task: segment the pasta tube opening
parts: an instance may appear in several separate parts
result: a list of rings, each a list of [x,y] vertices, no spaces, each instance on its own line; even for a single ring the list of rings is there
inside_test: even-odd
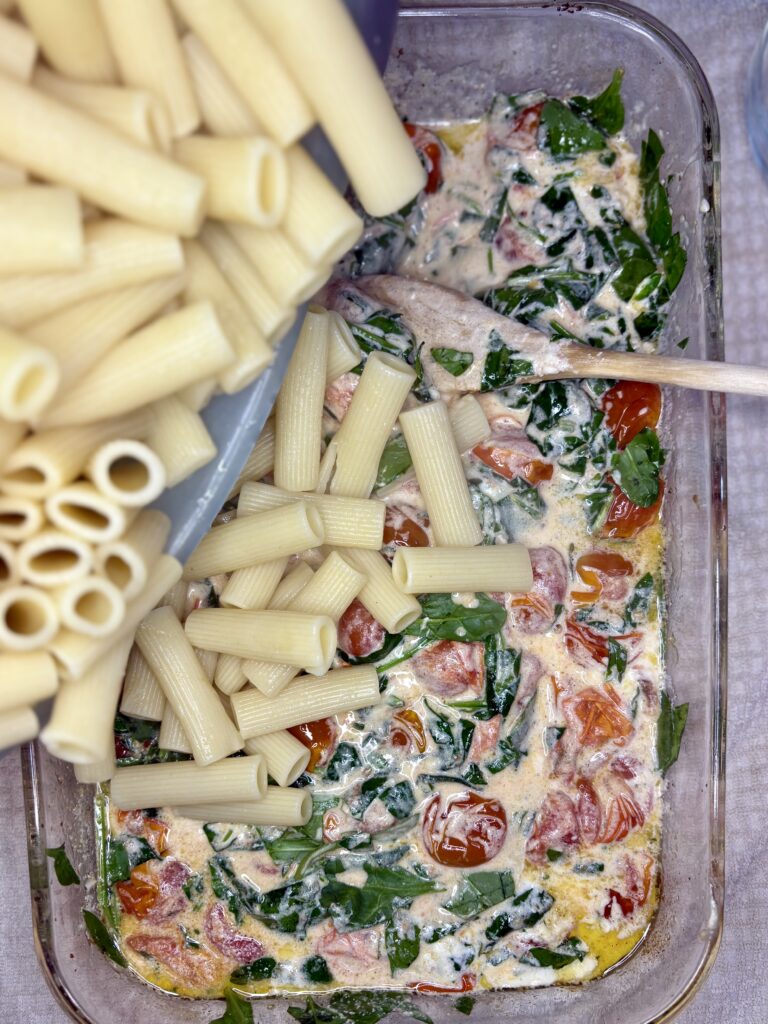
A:
[[[13,422],[30,421],[37,417],[52,399],[59,385],[60,377],[56,359],[44,348],[30,343],[9,331],[0,329],[0,416]]]
[[[52,587],[67,584],[89,573],[93,566],[93,553],[91,548],[85,541],[59,530],[47,529],[30,538],[21,545],[18,551],[18,568],[21,575],[29,583],[44,587]]]
[[[91,483],[76,483],[62,489],[47,499],[45,503],[45,509],[50,521],[61,529],[92,543],[104,543],[115,539],[125,532],[128,521],[126,511],[116,503],[101,493]]]
[[[13,545],[6,541],[0,539],[0,585],[5,586],[9,586],[18,582],[20,577],[20,572],[16,550]]]
[[[9,541],[22,541],[36,534],[41,528],[43,524],[43,513],[40,505],[30,499],[20,497],[0,496],[0,538]]]
[[[120,439],[105,444],[94,453],[88,464],[86,472],[97,488],[108,497],[119,504],[131,507],[147,505],[161,494],[166,484],[166,470],[160,458],[145,444],[136,440]]]
[[[26,585],[18,585],[7,589],[0,593],[0,645],[10,651],[31,651],[41,648],[53,638],[60,627],[56,607],[52,599],[44,592],[34,587]]]
[[[76,580],[56,592],[60,621],[72,631],[93,637],[106,637],[111,635],[123,621],[125,614],[125,601],[119,590],[107,580],[101,577],[92,575],[83,579]]]

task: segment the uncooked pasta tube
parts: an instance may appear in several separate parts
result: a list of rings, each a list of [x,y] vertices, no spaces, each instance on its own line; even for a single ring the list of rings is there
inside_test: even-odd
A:
[[[158,510],[146,509],[139,513],[123,536],[99,546],[94,553],[94,563],[98,571],[113,583],[121,592],[126,600],[131,600],[141,592],[146,584],[153,565],[163,550],[170,528],[170,521],[166,515]]]
[[[134,645],[128,659],[120,704],[121,713],[128,716],[145,720],[158,721],[162,719],[166,704],[166,698],[157,680],[138,647]]]
[[[12,747],[30,741],[38,735],[39,729],[39,722],[36,714],[30,707],[16,709],[0,714],[0,750]]]
[[[43,92],[50,94],[85,112],[141,145],[168,153],[171,143],[171,128],[168,115],[160,99],[144,89],[133,89],[118,86],[78,82],[59,75],[39,65],[33,75],[32,84]]]
[[[186,236],[193,236],[198,230],[204,214],[205,183],[202,178],[164,156],[132,141],[105,124],[58,99],[0,74],[0,156],[20,165],[39,177],[72,188],[97,206],[130,219]]]
[[[192,747],[179,719],[175,713],[170,703],[166,701],[162,716],[158,737],[158,745],[161,749],[186,754],[192,754]]]
[[[121,78],[126,84],[144,89],[160,99],[168,113],[174,137],[187,135],[199,126],[200,118],[194,93],[171,13],[165,0],[130,0],[129,4],[121,0],[98,0],[110,45],[118,66]]]
[[[8,457],[15,449],[26,432],[26,427],[19,423],[13,423],[0,420],[0,470],[5,465]]]
[[[215,457],[217,449],[201,417],[176,396],[171,395],[151,405],[152,423],[147,439],[150,447],[162,461],[166,477],[166,487],[173,487]]]
[[[212,218],[270,229],[279,223],[285,211],[288,192],[288,177],[287,164],[282,151],[276,143],[267,137],[231,138],[213,138],[205,136],[194,136],[177,141],[173,148],[174,158],[205,179],[207,184],[206,202],[207,214]]]
[[[191,643],[198,647],[246,658],[272,661],[301,668],[318,676],[328,671],[336,650],[337,631],[334,622],[326,615],[313,615],[281,610],[201,609],[190,614],[185,623],[185,631]]]
[[[297,140],[310,128],[314,120],[310,108],[274,51],[236,0],[217,0],[214,5],[207,0],[171,0],[186,23],[204,42],[230,82],[241,95],[265,130],[283,147]]]
[[[221,693],[229,695],[242,688],[247,683],[247,678],[244,673],[242,659],[232,655],[220,654],[217,661],[214,679],[214,683]]]
[[[319,307],[310,307],[305,316],[297,343],[276,401],[274,477],[277,485],[292,491],[310,491],[317,485],[321,452],[322,414],[327,362],[327,313]]]
[[[136,643],[150,666],[189,739],[195,760],[199,765],[209,765],[240,749],[242,742],[235,728],[225,712],[192,648],[189,638],[171,609],[164,606],[155,610],[142,621],[136,633]]]
[[[232,802],[212,804],[198,803],[175,807],[173,812],[182,817],[203,821],[220,821],[247,824],[282,827],[297,827],[306,825],[312,814],[312,795],[307,789],[286,788],[268,786],[262,799],[255,802]]]
[[[299,562],[284,578],[277,587],[270,603],[270,609],[288,609],[296,597],[308,584],[314,576],[313,570],[304,562]]]
[[[338,312],[330,311],[328,315],[329,319],[328,334],[328,358],[326,379],[329,383],[360,364],[362,356],[360,348],[352,333],[348,324]]]
[[[67,679],[62,682],[55,699],[51,717],[41,736],[41,740],[51,754],[73,764],[89,764],[105,761],[114,756],[114,721],[123,677],[132,641],[129,636],[118,640],[109,640],[109,647],[98,661],[80,679]]]
[[[267,787],[266,762],[260,754],[245,757],[224,759],[215,764],[203,767],[191,761],[117,768],[112,778],[110,789],[110,802],[120,809],[188,803],[194,800],[215,803],[219,801],[254,801],[263,797]]]
[[[77,268],[84,262],[84,246],[80,204],[76,193],[66,188],[36,184],[0,189],[0,236],[4,240],[0,251],[0,274],[39,273]]]
[[[95,638],[109,637],[115,632],[125,617],[125,602],[119,590],[110,582],[102,577],[91,574],[55,589],[52,594],[57,606],[58,616],[63,626],[71,631]]]
[[[491,429],[481,405],[473,395],[465,395],[450,406],[448,412],[451,427],[458,451],[464,453],[490,436]]]
[[[252,136],[260,133],[260,124],[242,97],[232,85],[203,42],[192,33],[187,33],[181,41],[204,125],[213,136]]]
[[[329,277],[329,270],[325,266],[317,267],[309,263],[283,231],[277,227],[255,227],[247,223],[232,223],[227,227],[237,243],[256,268],[271,293],[279,304],[286,306],[294,306],[310,298]]]
[[[129,517],[123,508],[100,492],[89,482],[82,481],[71,484],[52,494],[45,502],[45,510],[49,520],[58,528],[94,544],[105,543],[115,539],[124,533],[129,522]]]
[[[16,187],[26,184],[28,180],[28,174],[24,169],[4,160],[0,160],[0,187]]]
[[[244,482],[252,480],[258,480],[272,471],[274,464],[275,434],[274,420],[270,418],[265,425],[228,497],[230,498],[239,493]]]
[[[129,411],[170,394],[198,380],[220,372],[234,360],[234,353],[220,326],[211,303],[196,303],[155,321],[116,346],[79,382],[47,411],[45,426],[63,426],[90,422]]]
[[[57,362],[47,349],[29,342],[14,332],[0,328],[0,417],[15,422],[29,421],[38,416],[50,402],[59,386],[60,376]]]
[[[108,781],[112,776],[115,770],[115,761],[114,755],[99,761],[86,764],[80,764],[74,765],[74,772],[77,782],[85,785],[98,783]]]
[[[268,775],[280,786],[290,786],[305,770],[309,762],[310,750],[285,729],[262,736],[253,738],[245,742],[244,748],[247,754],[260,754],[265,758]]]
[[[219,602],[221,606],[256,610],[268,607],[275,590],[283,575],[287,564],[287,557],[278,559],[237,570],[233,573],[220,595]]]
[[[58,688],[58,680],[55,663],[48,653],[40,651],[15,654],[11,653],[0,654],[0,679],[3,683],[0,687],[0,715],[16,708],[35,704],[52,696]]]
[[[20,571],[18,563],[17,549],[13,544],[5,540],[0,540],[0,586],[6,587],[20,582]]]
[[[378,551],[347,548],[341,551],[345,558],[357,569],[366,576],[368,581],[359,594],[359,600],[386,630],[391,633],[398,633],[421,615],[421,606],[415,597],[403,593],[394,581],[389,563]]]
[[[59,530],[49,528],[41,531],[22,543],[18,550],[18,571],[25,581],[37,586],[49,588],[65,585],[88,574],[94,566],[93,551],[89,544],[82,539]]]
[[[303,676],[294,680],[276,698],[268,698],[254,689],[247,689],[231,696],[232,705],[241,735],[247,739],[343,712],[351,711],[376,704],[380,700],[378,677],[374,666],[355,666],[331,672],[318,678]]]
[[[528,548],[518,544],[457,548],[398,548],[392,566],[393,579],[400,589],[409,594],[492,591],[501,592],[529,592],[534,585]]]
[[[320,515],[314,507],[304,502],[299,502],[294,505],[233,521],[213,528],[203,539],[190,557],[184,569],[185,579],[198,579],[224,572],[229,572],[303,551],[322,543],[324,539],[324,530]]]
[[[0,495],[0,539],[15,542],[25,540],[37,533],[43,526],[44,517],[42,508],[38,503],[28,498]]]
[[[21,13],[37,39],[48,62],[60,72],[75,79],[100,82],[114,81],[116,70],[103,25],[99,16],[96,0],[67,0],[66,4],[58,0],[17,0]]]
[[[216,380],[208,378],[190,385],[182,389],[177,393],[180,400],[184,402],[193,412],[198,412],[205,407],[217,391],[218,387]]]
[[[122,438],[105,443],[97,449],[90,458],[84,473],[104,495],[119,504],[129,507],[140,507],[150,503],[161,494],[166,485],[166,473],[164,464],[151,448],[139,441]]]
[[[29,81],[37,56],[37,43],[33,34],[29,29],[12,19],[0,16],[0,71],[23,81]]]

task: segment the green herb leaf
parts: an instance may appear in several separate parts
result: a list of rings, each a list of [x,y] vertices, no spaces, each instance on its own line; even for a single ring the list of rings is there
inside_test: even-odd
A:
[[[80,883],[80,878],[68,858],[63,843],[59,848],[46,848],[46,855],[53,860],[54,870],[59,884],[63,886],[67,886]]]
[[[607,135],[613,135],[621,131],[624,125],[625,113],[621,95],[622,82],[624,73],[623,69],[619,68],[615,71],[607,88],[597,96],[590,98],[580,96],[571,98],[570,105],[578,114],[587,116],[592,123]]]
[[[396,819],[401,820],[407,818],[411,813],[415,804],[415,798],[411,784],[408,780],[402,780],[398,782],[386,775],[376,775],[362,783],[360,796],[353,804],[353,815],[362,816],[369,805],[377,798],[381,799],[387,809]]]
[[[421,601],[423,616],[405,629],[405,634],[409,635],[424,636],[432,640],[481,641],[498,632],[506,620],[506,611],[502,606],[484,594],[476,594],[477,607],[467,607],[453,602],[450,594],[431,594],[423,597]]]
[[[499,633],[487,639],[485,643],[484,658],[486,703],[489,717],[499,714],[506,717],[512,707],[520,682],[521,652],[507,647],[502,635]]]
[[[650,428],[645,428],[634,437],[623,450],[614,452],[612,458],[612,466],[616,480],[624,494],[637,505],[644,508],[652,505],[658,499],[660,470],[665,458],[656,432]]]
[[[430,351],[434,360],[448,372],[455,377],[460,376],[466,372],[474,361],[474,357],[472,353],[451,348],[441,347],[433,347]]]
[[[322,847],[322,842],[291,830],[287,830],[281,836],[272,840],[264,839],[264,845],[270,857],[276,864],[287,863],[293,863],[314,852]]]
[[[212,889],[217,898],[225,902],[238,923],[242,920],[245,913],[254,914],[259,902],[260,893],[248,879],[239,877],[235,874],[230,861],[227,857],[220,855],[212,856],[208,863]]]
[[[533,372],[533,365],[529,360],[522,358],[515,358],[520,355],[516,350],[506,345],[497,331],[491,330],[489,337],[489,347],[484,364],[480,391],[485,392],[501,389],[515,384],[519,377],[530,376]],[[496,309],[496,299],[489,291],[482,301]]]
[[[406,472],[412,465],[411,457],[403,434],[399,434],[387,441],[380,460],[376,478],[375,489],[384,487]]]
[[[416,896],[443,890],[438,882],[400,867],[382,867],[369,861],[363,866],[368,879],[362,887],[354,886],[331,879],[320,892],[320,907],[344,928],[353,929],[369,927],[392,919],[395,910],[407,908]]]
[[[500,224],[504,211],[507,199],[508,189],[503,188],[492,207],[491,213],[489,214],[480,230],[479,235],[480,240],[486,243],[493,243]]]
[[[112,886],[117,882],[129,879],[133,868],[150,860],[159,859],[155,852],[145,839],[127,834],[119,839],[108,838],[106,865],[106,873],[108,885]]]
[[[230,977],[230,981],[235,984],[246,984],[250,982],[268,979],[272,977],[277,966],[276,959],[266,956],[258,959],[233,971]]]
[[[486,939],[492,944],[513,931],[517,931],[531,927],[539,921],[545,915],[555,902],[551,894],[542,889],[533,887],[525,890],[513,899],[509,908],[494,917],[485,932]]]
[[[326,1007],[320,1006],[312,996],[307,996],[305,1007],[291,1006],[287,1007],[288,1014],[301,1024],[346,1024],[347,1018]]]
[[[626,627],[633,628],[648,618],[650,604],[654,591],[654,580],[651,573],[646,573],[637,582],[625,606],[624,615],[624,622]]]
[[[594,861],[575,864],[572,869],[574,873],[587,875],[594,874],[598,874],[604,872],[604,863]]]
[[[624,223],[611,234],[611,240],[616,252],[621,270],[611,283],[619,297],[625,301],[631,300],[640,284],[648,277],[656,271],[656,262],[641,238],[628,224]]]
[[[571,937],[552,950],[544,947],[533,947],[521,958],[521,962],[533,966],[549,967],[555,969],[561,969],[576,960],[583,960],[589,949],[577,938]]]
[[[310,981],[316,983],[329,983],[333,980],[333,976],[329,968],[326,959],[319,955],[312,955],[305,960],[302,966],[302,970],[305,977]]]
[[[542,148],[548,150],[554,159],[558,160],[570,158],[585,152],[605,149],[604,135],[585,119],[579,116],[561,101],[556,99],[548,99],[544,104],[541,114],[542,137],[541,142]]]
[[[657,724],[657,763],[660,773],[665,774],[678,758],[683,734],[687,720],[689,707],[687,703],[673,707],[667,692],[663,691],[661,695],[660,715]]]
[[[342,741],[337,747],[326,769],[325,776],[328,781],[340,781],[348,774],[361,766],[362,760],[358,746]]]
[[[203,831],[213,850],[219,852],[227,849],[236,850],[257,850],[263,848],[263,844],[257,828],[253,826],[222,825],[217,823],[205,823],[203,827]]]
[[[527,702],[507,735],[499,741],[497,756],[486,764],[487,770],[494,775],[511,765],[514,769],[518,767],[522,758],[528,752],[523,747],[530,731],[535,712],[536,696],[535,691]]]
[[[398,970],[408,968],[418,958],[420,947],[420,927],[411,922],[399,916],[397,920],[387,921],[385,928],[385,947],[392,975]]]
[[[509,501],[526,514],[535,519],[542,518],[546,510],[546,505],[538,489],[529,483],[522,477],[517,477],[508,483],[509,491],[508,495]]]
[[[253,1011],[252,1004],[247,1000],[240,996],[231,989],[227,988],[224,993],[224,997],[226,1002],[226,1008],[224,1014],[220,1017],[212,1021],[211,1024],[253,1024]]]
[[[457,1011],[467,1016],[471,1014],[475,1001],[475,997],[468,995],[463,995],[455,999],[454,1006]]]
[[[515,895],[515,889],[512,871],[482,871],[465,875],[449,900],[443,908],[466,920],[474,917],[493,906]]]
[[[563,852],[549,847],[546,851],[546,855],[547,859],[550,863],[554,863],[562,859],[563,855]]]
[[[627,664],[627,652],[625,647],[615,638],[609,637],[607,641],[608,649],[608,656],[606,668],[606,680],[610,682],[620,683],[626,670]]]
[[[90,911],[83,909],[84,922],[89,935],[94,944],[114,962],[122,967],[127,967],[127,962],[120,950],[116,941],[99,918]]]
[[[613,488],[603,478],[595,488],[584,496],[584,504],[588,531],[592,533],[596,532],[604,522],[613,494]]]

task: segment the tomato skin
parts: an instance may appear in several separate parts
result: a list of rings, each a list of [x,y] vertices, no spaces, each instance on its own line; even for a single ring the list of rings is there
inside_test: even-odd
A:
[[[311,772],[319,765],[326,761],[335,745],[337,729],[334,720],[330,718],[324,718],[292,727],[288,731],[311,751],[310,758],[306,771]]]
[[[613,495],[606,519],[600,531],[600,537],[627,540],[632,539],[648,526],[657,521],[662,502],[664,491],[664,481],[659,479],[659,494],[657,499],[652,505],[645,508],[638,506],[627,497],[615,483]]]
[[[441,794],[435,794],[425,810],[422,825],[422,837],[426,851],[437,862],[450,867],[474,867],[492,860],[502,848],[506,837],[507,821],[505,810],[498,800],[484,798],[475,792],[461,792],[447,796],[444,807]]]
[[[571,597],[578,603],[591,604],[598,600],[606,589],[606,598],[621,600],[619,588],[606,585],[606,580],[618,580],[631,575],[634,570],[633,563],[614,552],[595,550],[579,557],[576,562],[575,569],[586,589],[582,591],[573,591]]]
[[[500,444],[486,444],[478,445],[470,451],[472,455],[504,479],[511,480],[521,477],[534,486],[541,482],[551,479],[554,469],[553,465],[536,458],[521,462],[519,453]]]
[[[365,657],[380,649],[384,644],[386,633],[383,626],[376,620],[359,600],[355,599],[345,611],[338,622],[338,647],[350,657],[356,658]]]
[[[130,879],[116,883],[116,890],[124,912],[141,919],[149,916],[157,901],[159,894],[159,886],[152,873],[147,862],[132,869]]]
[[[154,818],[146,818],[144,824],[144,835],[150,845],[160,858],[164,856],[169,852],[168,834],[169,832],[169,827],[166,823]]]
[[[430,546],[429,537],[420,524],[413,518],[407,515],[402,509],[388,506],[386,510],[383,537],[384,546],[426,547]]]
[[[466,993],[474,990],[476,983],[476,976],[471,972],[466,972],[460,976],[459,985],[454,987],[446,986],[440,986],[425,982],[412,981],[407,983],[408,988],[418,993],[427,994],[445,994]]]
[[[393,745],[403,747],[414,745],[419,753],[424,753],[427,745],[424,725],[418,713],[411,709],[403,709],[393,714],[393,719],[401,724],[391,730],[390,739]]]
[[[595,687],[588,687],[562,701],[562,706],[566,721],[579,731],[578,735],[579,741],[583,746],[599,747],[611,740],[621,745],[635,731],[632,723],[622,710],[620,699],[612,686],[606,685],[603,692]]]
[[[566,622],[565,644],[570,655],[578,660],[579,647],[583,648],[591,657],[595,661],[599,663],[606,663],[609,654],[607,637],[586,625],[570,618]]]
[[[655,428],[659,420],[661,409],[661,394],[659,385],[632,381],[619,381],[604,394],[602,404],[606,419],[606,424],[616,440],[618,448],[623,449],[644,428]]]
[[[422,158],[423,163],[427,172],[427,178],[424,190],[425,194],[433,194],[438,190],[443,181],[441,168],[442,150],[440,143],[434,134],[421,126],[405,122],[404,128]]]

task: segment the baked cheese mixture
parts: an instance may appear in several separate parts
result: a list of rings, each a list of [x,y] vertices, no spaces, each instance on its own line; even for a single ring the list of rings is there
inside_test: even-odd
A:
[[[574,337],[596,347],[650,350],[685,264],[658,169],[663,149],[652,132],[639,158],[622,136],[621,74],[597,97],[498,96],[482,121],[431,128],[406,126],[430,171],[425,191],[398,215],[369,223],[361,243],[343,260],[322,300],[348,320],[364,354],[380,349],[404,357],[418,372],[409,404],[476,391],[491,425],[491,436],[462,456],[485,544],[523,543],[530,548],[535,583],[531,593],[422,595],[423,616],[401,635],[389,635],[356,600],[340,620],[337,665],[375,663],[384,695],[379,706],[292,729],[312,751],[309,770],[296,784],[311,788],[315,813],[304,828],[275,829],[183,820],[167,809],[117,812],[99,795],[103,835],[102,892],[123,953],[137,974],[163,989],[194,996],[220,995],[228,985],[251,993],[352,988],[455,992],[583,981],[599,975],[626,957],[647,932],[658,897],[663,772],[675,758],[681,735],[663,688],[661,640],[663,454],[656,431],[662,402],[656,386],[599,380],[517,383],[531,364],[490,334],[484,352],[457,349],[436,320],[428,338],[410,327],[407,308],[382,308],[365,276],[384,273],[409,276],[470,293],[495,310],[554,339]],[[401,545],[430,545],[430,528],[403,437],[394,433],[382,457],[375,495],[387,503],[384,555]],[[139,763],[173,756],[158,750],[154,725],[118,719],[118,764]],[[327,386],[325,440],[343,420],[363,365]],[[189,608],[216,603],[224,577],[193,585]]]

